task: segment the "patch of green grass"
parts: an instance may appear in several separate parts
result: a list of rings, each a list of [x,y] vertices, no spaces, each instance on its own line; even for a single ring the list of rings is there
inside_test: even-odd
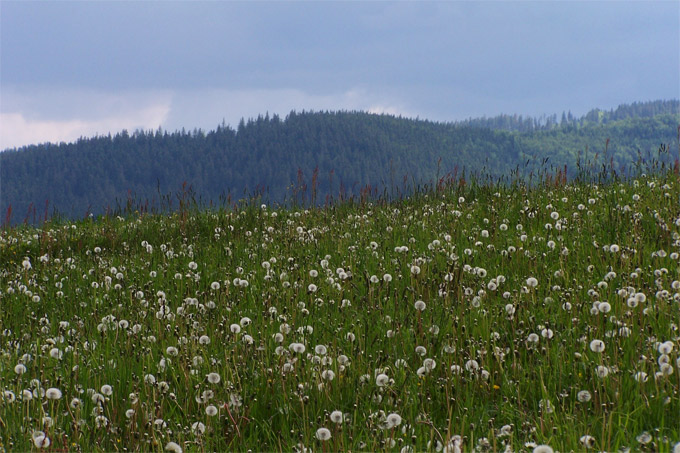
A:
[[[1,231],[0,448],[9,451],[38,449],[80,451],[160,451],[175,444],[188,451],[390,450],[529,450],[544,443],[559,451],[628,448],[670,452],[680,439],[680,375],[678,323],[680,316],[680,182],[674,174],[603,183],[526,187],[456,185],[390,203],[347,203],[322,209],[275,209],[250,205],[235,211],[194,211],[155,216],[106,218]],[[342,412],[342,423],[330,421],[333,410]],[[321,440],[320,427],[329,429],[331,439]]]

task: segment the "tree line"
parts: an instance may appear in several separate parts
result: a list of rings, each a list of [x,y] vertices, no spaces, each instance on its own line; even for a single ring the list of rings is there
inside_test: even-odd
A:
[[[317,203],[364,194],[402,196],[420,184],[432,183],[438,177],[476,173],[496,178],[527,177],[545,167],[562,170],[566,166],[569,176],[575,176],[582,168],[607,162],[619,172],[634,171],[634,163],[653,158],[672,162],[678,151],[679,101],[658,101],[625,105],[610,111],[594,110],[577,119],[566,113],[562,121],[502,115],[495,118],[446,123],[353,111],[291,112],[284,118],[269,114],[238,123],[235,129],[223,124],[211,131],[128,131],[78,140],[72,143],[32,145],[0,153],[0,211],[14,222],[44,218],[56,211],[70,218],[113,211],[133,200],[143,209],[175,208],[186,192],[203,204],[230,204],[255,195],[270,203]]]

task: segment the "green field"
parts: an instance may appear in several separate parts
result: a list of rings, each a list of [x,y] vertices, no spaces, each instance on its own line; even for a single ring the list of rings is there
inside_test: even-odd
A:
[[[174,214],[114,217],[4,229],[0,238],[0,451],[292,451],[581,451],[585,450],[680,451],[680,181],[675,173],[599,184],[478,185],[470,181],[420,193],[406,200],[338,204],[325,208],[274,208],[250,202],[230,211],[184,209]]]

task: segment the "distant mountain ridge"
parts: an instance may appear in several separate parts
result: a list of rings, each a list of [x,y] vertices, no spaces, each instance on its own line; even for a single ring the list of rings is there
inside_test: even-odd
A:
[[[430,182],[449,173],[481,172],[498,177],[520,171],[525,175],[540,164],[567,169],[570,175],[577,173],[577,162],[601,165],[604,148],[615,169],[624,171],[640,159],[655,156],[670,163],[677,157],[680,119],[680,101],[673,100],[628,104],[609,111],[593,110],[579,119],[565,112],[559,120],[556,115],[536,119],[510,115],[468,120],[457,123],[443,123],[352,111],[328,112],[291,112],[284,120],[276,115],[241,121],[236,130],[223,125],[212,131],[195,130],[191,132],[141,131],[81,139],[73,143],[33,145],[0,153],[0,212],[6,214],[11,209],[14,222],[41,216],[55,209],[68,217],[81,217],[87,213],[101,213],[132,197],[155,206],[177,204],[176,196],[166,197],[190,186],[194,194],[204,202],[228,203],[258,192],[266,201],[281,202],[314,198],[318,204],[327,199],[360,194],[361,190],[392,195],[404,192],[409,185]],[[656,156],[660,146],[669,151]],[[592,162],[598,152],[600,161]]]

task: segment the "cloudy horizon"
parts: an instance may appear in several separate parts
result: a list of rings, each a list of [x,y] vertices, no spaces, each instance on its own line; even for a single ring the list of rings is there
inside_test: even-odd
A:
[[[136,130],[213,129],[223,121],[235,128],[239,120],[267,113],[284,117],[292,110],[359,110],[441,121],[454,121],[504,113],[538,117],[568,111],[579,117],[593,108],[609,109],[625,103],[680,98],[680,3],[676,2],[404,2],[356,3],[316,2],[28,2],[2,1],[0,5],[0,149],[45,142],[73,141],[80,137]]]

